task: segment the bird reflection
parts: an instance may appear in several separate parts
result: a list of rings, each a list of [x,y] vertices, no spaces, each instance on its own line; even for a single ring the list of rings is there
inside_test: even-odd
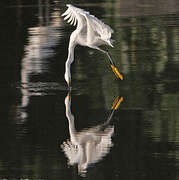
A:
[[[112,142],[111,137],[113,134],[114,130],[114,126],[110,124],[112,118],[114,113],[118,108],[123,99],[121,96],[121,98],[117,97],[114,102],[112,108],[110,115],[104,123],[91,128],[85,129],[81,131],[77,132],[75,128],[75,123],[73,114],[71,112],[71,98],[70,94],[68,94],[65,99],[66,115],[69,125],[70,140],[65,141],[61,146],[62,149],[64,153],[68,159],[68,164],[72,166],[76,164],[78,164],[78,173],[83,176],[84,176],[87,171],[87,169],[90,165],[95,163],[99,161],[105,156],[109,153],[110,149],[113,145]]]

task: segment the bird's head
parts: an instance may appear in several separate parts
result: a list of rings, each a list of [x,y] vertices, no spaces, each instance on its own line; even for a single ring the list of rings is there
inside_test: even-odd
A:
[[[69,71],[66,71],[64,77],[67,83],[68,87],[72,86],[71,85],[71,74],[67,72]]]

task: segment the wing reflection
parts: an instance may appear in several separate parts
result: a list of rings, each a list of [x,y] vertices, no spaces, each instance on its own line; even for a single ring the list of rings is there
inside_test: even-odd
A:
[[[85,129],[79,132],[76,131],[75,127],[75,123],[73,114],[71,112],[71,98],[70,94],[68,94],[65,99],[66,115],[69,125],[70,140],[65,141],[61,146],[61,147],[65,154],[68,159],[68,164],[71,165],[78,164],[78,172],[80,175],[84,175],[87,171],[88,166],[91,164],[97,163],[99,161],[109,153],[110,149],[113,145],[112,142],[111,137],[114,131],[114,126],[110,124],[112,118],[115,111],[123,100],[122,96],[120,99],[117,97],[114,102],[112,108],[111,113],[108,118],[104,123],[88,129]]]

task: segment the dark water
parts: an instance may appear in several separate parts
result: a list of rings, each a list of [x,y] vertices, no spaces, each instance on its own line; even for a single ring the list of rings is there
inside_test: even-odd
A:
[[[113,115],[110,128],[114,132],[113,136],[109,135],[104,155],[91,165],[83,177],[79,175],[77,165],[70,166],[60,145],[70,137],[65,109],[71,106],[65,106],[64,101],[67,94],[67,88],[64,79],[64,66],[67,56],[68,40],[73,28],[64,22],[60,15],[66,10],[64,1],[52,1],[48,0],[28,1],[19,0],[13,1],[0,1],[0,9],[1,27],[0,32],[1,40],[0,47],[1,51],[0,56],[0,143],[0,179],[89,179],[96,180],[108,179],[115,180],[122,179],[175,180],[179,179],[179,66],[179,5],[177,0],[167,1],[165,4],[159,1],[154,2],[148,1],[134,1],[130,3],[124,0],[116,1],[104,1],[100,3],[87,1],[69,1],[89,11],[114,29],[113,39],[115,39],[114,48],[108,48],[119,70],[125,76],[123,81],[118,80],[111,70],[106,56],[94,50],[84,47],[76,47],[75,52],[75,61],[72,66],[72,79],[71,109],[75,119],[76,130],[85,134],[88,130],[82,131],[87,128],[94,127],[105,122],[110,114],[113,101],[117,96],[122,96],[123,100],[119,108]],[[98,133],[95,137],[102,137]]]

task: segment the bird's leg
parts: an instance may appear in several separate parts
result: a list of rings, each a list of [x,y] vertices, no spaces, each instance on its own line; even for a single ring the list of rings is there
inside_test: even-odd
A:
[[[122,101],[123,101],[123,97],[120,97],[120,99],[118,95],[113,102],[113,104],[111,108],[111,112],[106,121],[101,125],[100,126],[101,131],[102,130],[106,128],[110,123],[115,112],[119,107]]]
[[[118,98],[120,97],[118,95],[115,99],[111,108],[112,109],[111,113],[108,118],[106,122],[103,124],[105,125],[109,124],[113,116],[114,112],[118,109],[120,105],[123,100],[123,97]]]
[[[123,79],[123,75],[119,72],[114,63],[112,60],[112,59],[108,51],[106,51],[98,47],[96,47],[94,48],[102,52],[108,56],[111,66],[112,70],[116,76],[116,77],[121,79],[122,81]]]
[[[106,51],[98,47],[95,47],[95,49],[96,49],[107,55],[109,59],[111,65],[115,66],[113,61],[112,60],[112,59],[108,51]]]
[[[104,51],[105,53],[108,57],[111,65],[115,66],[114,62],[113,62],[111,57],[108,51]]]

